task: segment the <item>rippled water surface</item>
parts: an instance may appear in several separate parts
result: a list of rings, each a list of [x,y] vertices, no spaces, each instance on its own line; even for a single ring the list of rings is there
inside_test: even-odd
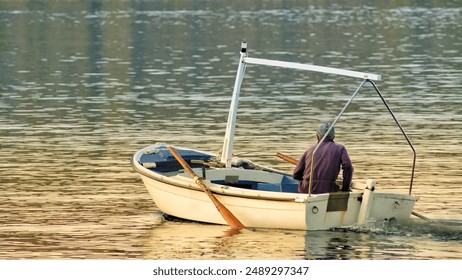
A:
[[[353,1],[349,4],[340,4],[335,1],[208,1],[24,1],[2,0],[0,7],[0,259],[381,259],[460,259],[462,255],[462,187],[461,183],[462,133],[462,10],[460,1],[395,1],[391,2]],[[165,219],[151,200],[139,177],[130,168],[130,156],[139,149],[158,141],[215,152],[221,148],[239,53],[240,41],[249,41],[249,56],[306,63],[381,74],[384,81],[376,82],[417,150],[417,166],[412,193],[420,197],[414,210],[441,223],[429,226],[418,220],[411,226],[377,224],[333,231],[311,232],[282,230],[248,229],[237,235],[227,236],[225,227]],[[261,163],[291,172],[291,166],[275,157],[277,151],[297,158],[313,140],[314,129],[320,121],[333,120],[360,82],[355,79],[281,69],[249,66],[242,90],[236,133],[235,153]],[[365,86],[337,125],[337,141],[346,145],[355,166],[355,181],[378,178],[378,188],[408,193],[413,153],[371,86]]]

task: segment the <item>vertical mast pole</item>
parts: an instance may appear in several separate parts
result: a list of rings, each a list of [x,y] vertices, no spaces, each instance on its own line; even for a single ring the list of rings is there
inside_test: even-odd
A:
[[[237,72],[229,113],[224,141],[222,151],[221,163],[225,164],[226,168],[231,168],[231,163],[233,148],[234,137],[236,122],[236,118],[241,85],[245,71],[246,65],[243,58],[247,57],[247,42],[242,42],[241,46],[240,59]]]

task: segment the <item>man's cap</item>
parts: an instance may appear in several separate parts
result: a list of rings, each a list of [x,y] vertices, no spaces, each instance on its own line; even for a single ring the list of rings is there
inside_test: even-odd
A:
[[[328,131],[330,126],[331,126],[331,123],[322,123],[324,124],[319,125],[317,129],[316,133],[320,140],[322,138],[327,131]],[[335,135],[335,129],[333,126],[332,128],[329,132],[329,133],[326,138],[332,140],[334,139]]]

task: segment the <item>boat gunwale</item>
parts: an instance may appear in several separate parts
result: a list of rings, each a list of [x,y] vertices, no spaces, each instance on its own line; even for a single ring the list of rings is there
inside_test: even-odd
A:
[[[206,179],[207,186],[211,192],[220,195],[252,199],[257,199],[277,201],[281,201],[294,202],[298,203],[307,201],[328,199],[329,193],[313,195],[309,198],[308,194],[268,191],[257,190],[240,188],[227,185],[216,184]],[[131,165],[134,170],[141,175],[153,180],[168,184],[174,187],[189,189],[202,192],[202,190],[194,183],[193,179],[182,175],[186,173],[181,172],[173,176],[166,176],[145,167],[141,164],[139,162],[140,155],[145,151],[158,146],[152,145],[139,150],[132,158]],[[220,170],[224,170],[250,172],[254,171],[271,172],[263,170],[247,170],[234,167],[235,168],[224,168]],[[201,151],[187,148],[181,148],[184,149],[209,154]],[[362,192],[352,192],[362,195]]]
[[[313,202],[320,200],[328,199],[330,193],[316,194],[308,194],[270,191],[250,189],[241,188],[228,185],[214,183],[206,178],[205,180],[207,186],[212,193],[225,196],[238,197],[248,199],[254,199],[276,201],[281,201],[301,203]],[[194,183],[193,179],[184,172],[173,172],[177,174],[169,176],[160,173],[143,166],[140,162],[141,155],[147,151],[160,149],[165,144],[153,144],[143,148],[134,154],[131,160],[131,165],[135,172],[150,179],[170,185],[174,187],[183,188],[201,192],[203,191]],[[237,167],[213,169],[217,171],[223,171],[227,170],[233,172],[268,172],[281,175],[290,175],[288,174],[271,168],[267,168],[263,166],[257,166],[264,169],[244,169]],[[175,147],[179,149],[196,152],[208,155],[213,155],[210,153],[195,149],[182,147]],[[358,194],[358,198],[364,194],[364,189],[355,188],[349,194]],[[374,193],[391,195],[395,194],[400,196],[405,194],[397,193],[393,193],[374,189]],[[406,195],[411,200],[416,200],[416,196]]]

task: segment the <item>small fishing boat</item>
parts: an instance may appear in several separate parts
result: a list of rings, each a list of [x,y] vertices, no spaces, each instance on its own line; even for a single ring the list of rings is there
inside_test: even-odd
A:
[[[382,79],[380,75],[320,66],[248,57],[247,43],[242,42],[239,62],[222,150],[215,153],[161,143],[154,144],[143,148],[134,154],[131,163],[134,170],[139,174],[156,206],[167,215],[194,221],[216,224],[229,224],[233,229],[252,228],[272,228],[310,230],[322,230],[366,223],[370,220],[379,221],[393,221],[404,223],[409,222],[417,198],[411,194],[416,160],[416,152],[411,142],[374,82]],[[233,156],[234,135],[240,90],[247,65],[259,65],[319,72],[350,77],[360,79],[360,84],[332,123],[329,129],[319,143],[323,142],[329,132],[339,120],[365,83],[371,83],[412,149],[414,156],[408,194],[381,191],[376,188],[376,180],[369,179],[362,183],[354,182],[350,192],[338,192],[319,194],[313,194],[310,186],[308,193],[298,193],[298,181],[292,178],[291,174],[255,163],[247,159]],[[279,154],[280,158],[292,163],[297,163],[293,158]]]

